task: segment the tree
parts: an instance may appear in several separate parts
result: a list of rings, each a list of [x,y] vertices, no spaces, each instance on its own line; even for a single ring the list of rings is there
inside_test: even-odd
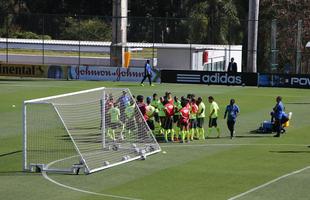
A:
[[[65,21],[67,23],[66,24],[62,33],[61,34],[61,39],[74,40],[80,40],[101,41],[111,41],[112,35],[112,30],[111,26],[106,23],[102,20],[98,18],[86,19],[81,20],[71,17],[67,17]]]

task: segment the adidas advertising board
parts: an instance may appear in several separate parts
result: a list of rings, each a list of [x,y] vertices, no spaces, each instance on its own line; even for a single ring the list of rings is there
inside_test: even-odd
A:
[[[196,71],[191,71],[169,70],[162,70],[161,72],[161,76],[162,82],[171,83],[191,83],[195,84],[222,85],[234,85],[245,86],[243,85],[252,86],[257,86],[257,74],[253,73],[241,73],[231,74],[223,72],[218,72]]]

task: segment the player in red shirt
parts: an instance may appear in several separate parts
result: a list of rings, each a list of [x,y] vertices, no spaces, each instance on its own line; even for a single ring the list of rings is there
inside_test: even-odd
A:
[[[193,140],[194,138],[194,136],[198,138],[197,123],[197,118],[198,106],[197,106],[195,98],[192,98],[190,104],[190,140]]]
[[[173,122],[174,109],[174,105],[169,102],[167,98],[165,98],[163,103],[165,107],[164,110],[166,115],[165,120],[164,130],[165,136],[165,142],[168,142],[168,134],[171,133],[171,141],[173,141],[174,131],[172,128]]]
[[[172,96],[171,92],[166,92],[166,96],[169,102],[169,103],[173,105],[174,104],[174,100]]]
[[[137,103],[138,107],[142,114],[144,118],[144,120],[147,120],[146,109],[146,104],[144,102],[144,97],[142,95],[138,95],[137,98]]]
[[[187,106],[188,102],[186,99],[182,99],[184,100],[181,102],[182,109],[180,111],[180,122],[179,120],[181,131],[181,135],[182,139],[181,142],[183,143],[185,141],[185,137],[189,135],[189,130],[188,132],[189,126],[189,119],[190,111]],[[188,136],[187,138],[189,138]]]

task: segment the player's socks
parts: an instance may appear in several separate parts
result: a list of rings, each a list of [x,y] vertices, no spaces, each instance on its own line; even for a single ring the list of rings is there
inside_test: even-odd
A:
[[[174,129],[170,129],[171,137],[171,141],[173,142],[174,141],[174,137],[175,133]]]
[[[194,139],[195,129],[193,127],[190,131],[190,139],[193,140]]]
[[[210,128],[208,128],[208,132],[206,137],[209,137],[211,135],[212,131],[212,127]]]
[[[165,137],[165,142],[168,142],[168,136],[169,130],[164,130],[165,135],[164,133]]]
[[[198,140],[200,136],[199,129],[199,128],[195,128],[194,131],[195,129],[195,136]]]
[[[185,131],[182,130],[181,133],[181,137],[183,143],[185,139]]]
[[[112,138],[114,142],[115,140],[115,130],[113,128],[112,133]]]
[[[175,134],[175,137],[178,141],[180,129],[178,128],[180,127],[175,127],[175,129],[173,129],[173,130]]]
[[[187,142],[189,142],[191,138],[190,137],[191,134],[189,133],[191,133],[190,130],[188,131],[186,131],[187,138]]]
[[[109,128],[107,134],[110,139],[114,139],[112,137],[111,131],[112,133],[112,129]]]
[[[218,127],[216,128],[218,135],[217,137],[219,138],[220,136],[220,128]]]
[[[205,132],[204,128],[200,128],[201,138],[204,139],[205,139]]]

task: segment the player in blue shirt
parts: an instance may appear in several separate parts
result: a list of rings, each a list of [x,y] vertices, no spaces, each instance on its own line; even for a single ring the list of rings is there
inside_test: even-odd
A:
[[[237,117],[240,111],[238,106],[235,104],[235,100],[233,99],[231,99],[230,102],[230,104],[226,106],[225,114],[224,115],[224,119],[225,119],[227,115],[227,125],[230,132],[231,138],[231,140],[234,136],[234,128],[236,120]]]
[[[282,128],[282,123],[281,121],[283,116],[284,110],[284,106],[282,102],[282,98],[283,97],[279,96],[276,98],[276,102],[277,102],[274,108],[273,109],[274,113],[273,111],[274,116],[273,116],[275,121],[274,124],[274,126],[276,131],[276,135],[273,136],[276,137],[280,137],[281,132]]]
[[[149,80],[149,82],[150,86],[154,86],[151,81],[152,73],[152,69],[150,64],[150,60],[147,60],[145,66],[144,65],[145,69],[145,73],[140,85],[143,86],[145,85],[143,83],[146,78],[150,79]]]

